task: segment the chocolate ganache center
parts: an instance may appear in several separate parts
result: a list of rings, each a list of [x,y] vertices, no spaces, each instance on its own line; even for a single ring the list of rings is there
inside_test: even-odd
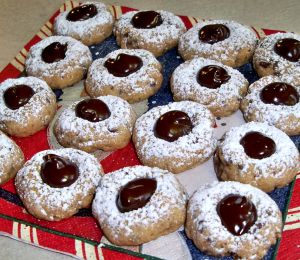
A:
[[[43,50],[41,55],[44,62],[48,63],[52,63],[57,62],[64,59],[66,55],[67,48],[67,44],[62,44],[58,42],[54,42],[49,45]]]
[[[230,31],[228,27],[222,24],[210,24],[201,28],[199,32],[199,39],[203,42],[207,43],[212,44],[222,41],[226,39],[230,36]]]
[[[125,77],[137,71],[142,67],[143,63],[142,59],[140,57],[132,55],[121,53],[120,55],[119,53],[115,59],[111,58],[106,60],[104,64],[105,67],[107,68],[108,72],[117,77]]]
[[[197,75],[197,80],[200,85],[208,88],[215,89],[219,88],[224,83],[228,82],[231,77],[230,76],[225,69],[219,66],[215,65],[210,65],[204,67],[200,69]]]
[[[253,131],[246,133],[245,135],[240,141],[240,143],[243,147],[246,154],[250,157],[254,159],[261,159],[269,157],[276,152],[276,145],[274,141],[270,138],[266,136],[259,132]]]
[[[121,188],[118,194],[116,203],[119,210],[122,213],[138,209],[144,207],[149,201],[156,190],[157,186],[157,182],[155,179],[145,178],[141,178],[128,182],[125,186],[121,187]]]
[[[222,223],[227,229],[231,233],[236,236],[240,236],[248,232],[251,227],[253,226],[257,219],[257,213],[255,205],[250,201],[247,197],[238,195],[230,194],[224,198],[218,203],[217,208],[217,212],[220,218]]]
[[[151,29],[156,27],[162,24],[163,22],[163,20],[161,16],[158,12],[152,11],[142,11],[137,13],[132,17],[131,22],[131,23],[135,28],[140,29]]]
[[[296,62],[300,60],[300,41],[297,40],[292,38],[286,38],[278,40],[274,46],[274,50],[277,54],[291,62]]]
[[[268,104],[292,106],[298,103],[299,101],[299,95],[296,89],[292,86],[286,83],[280,82],[275,82],[270,84],[269,84],[262,89],[260,95],[261,100],[265,103]]]
[[[92,4],[84,4],[74,8],[70,11],[66,17],[67,20],[74,22],[79,21],[83,21],[91,18],[97,15],[98,12],[96,6]]]
[[[174,110],[166,113],[160,116],[156,123],[154,127],[154,133],[156,137],[163,139],[169,142],[171,142],[175,141],[182,136],[189,134],[192,130],[193,126],[190,117],[185,112],[176,110]]]
[[[75,108],[75,112],[76,116],[89,121],[92,122],[97,122],[102,121],[110,117],[111,112],[110,111],[107,105],[102,101],[98,99],[85,99],[77,104]]]
[[[79,175],[79,170],[76,164],[73,163],[69,160],[60,156],[53,154],[48,154],[43,157],[44,162],[41,166],[41,177],[44,182],[45,183],[54,188],[61,188],[70,186],[72,184],[78,179]]]
[[[13,110],[15,110],[27,104],[31,98],[35,93],[33,89],[30,86],[21,84],[22,85],[16,85],[6,89],[3,95],[4,101],[7,107]]]

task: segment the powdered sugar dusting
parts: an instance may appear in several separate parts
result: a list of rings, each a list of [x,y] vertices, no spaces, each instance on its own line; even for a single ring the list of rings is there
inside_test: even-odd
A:
[[[166,11],[160,10],[155,11],[161,15],[162,19],[162,24],[154,28],[148,29],[137,29],[131,24],[131,20],[134,15],[139,12],[142,12],[142,10],[138,11],[132,11],[122,15],[115,25],[114,31],[115,35],[118,30],[122,35],[127,34],[129,39],[140,39],[139,45],[141,48],[145,45],[149,44],[155,44],[158,48],[163,48],[165,41],[178,40],[179,36],[186,31],[185,26],[181,19],[177,16],[172,13]]]
[[[249,103],[246,107],[242,106],[243,110],[243,113],[247,116],[254,114],[257,121],[266,122],[273,125],[277,124],[282,120],[292,115],[299,119],[300,117],[300,102],[299,102],[292,106],[279,105],[269,104],[264,103],[260,98],[260,94],[263,88],[269,84],[276,82],[281,82],[289,84],[293,86],[300,96],[300,87],[298,79],[292,75],[285,74],[281,76],[267,76],[260,79],[249,86],[248,95],[244,99],[245,102]],[[294,123],[295,128],[300,128],[300,120]]]
[[[94,82],[88,86],[91,90],[88,89],[88,93],[92,95],[93,92],[97,93],[97,89],[108,86],[112,86],[116,89],[127,93],[130,97],[131,93],[144,93],[149,85],[151,88],[151,82],[155,87],[155,78],[148,76],[156,72],[161,70],[161,65],[151,52],[146,50],[136,49],[120,49],[110,53],[104,58],[95,60],[92,64],[89,70],[88,75],[88,81]],[[104,64],[107,59],[114,59],[121,53],[130,55],[137,56],[142,59],[143,65],[139,70],[124,77],[116,77],[108,71]],[[143,84],[140,82],[147,82],[147,85]]]
[[[55,75],[62,77],[77,68],[82,68],[87,69],[92,61],[92,56],[90,51],[88,47],[84,45],[80,42],[70,37],[66,36],[50,36],[31,47],[26,60],[25,65],[27,73],[31,75],[39,75],[39,77],[47,77]],[[62,44],[67,44],[67,50],[65,54],[65,58],[56,62],[50,63],[44,62],[41,56],[43,49],[55,42],[58,42]]]
[[[4,181],[3,180],[2,178],[3,176],[5,180],[6,178],[6,172],[3,170],[7,167],[8,163],[10,165],[14,164],[16,165],[20,165],[23,160],[23,157],[14,155],[18,153],[17,148],[18,150],[18,148],[16,144],[8,137],[3,133],[0,130],[0,182]]]
[[[271,35],[267,36],[261,40],[256,49],[254,53],[253,60],[256,64],[257,63],[263,62],[267,64],[272,64],[273,68],[275,74],[282,74],[289,73],[291,74],[300,73],[300,59],[296,62],[292,62],[284,58],[279,55],[274,51],[274,47],[277,41],[281,39],[290,38],[300,41],[300,35],[293,33],[276,33]]]
[[[145,166],[135,166],[133,167],[126,167],[120,170],[111,173],[104,176],[100,182],[92,207],[93,213],[101,225],[109,225],[114,231],[115,238],[124,233],[125,231],[125,235],[130,235],[133,233],[132,229],[137,225],[154,225],[163,218],[168,219],[169,215],[170,209],[175,208],[184,208],[187,201],[187,196],[183,191],[182,187],[174,175],[167,171],[156,168],[152,168]],[[143,207],[129,212],[121,213],[116,206],[116,198],[121,187],[138,178],[151,178],[157,180],[157,187],[149,202]]]
[[[33,205],[50,218],[54,217],[47,211],[47,209],[56,210],[56,209],[63,210],[68,210],[75,206],[77,209],[81,208],[82,201],[77,199],[90,195],[98,184],[103,173],[101,166],[93,156],[81,151],[69,148],[64,149],[50,150],[46,150],[38,153],[31,158],[17,174],[15,181],[18,193],[23,201],[24,202],[28,202],[28,206]],[[44,183],[40,175],[41,166],[43,162],[43,157],[47,154],[54,154],[60,156],[69,160],[77,165],[79,170],[79,177],[73,184],[67,187],[59,188],[53,188]]]
[[[288,168],[295,168],[300,170],[299,153],[295,145],[289,137],[285,133],[273,126],[271,126],[266,123],[251,122],[241,126],[232,128],[225,134],[224,139],[220,144],[220,148],[222,151],[225,160],[237,165],[242,165],[241,174],[246,173],[250,167],[254,167],[254,171],[256,172],[256,179],[272,177],[275,178],[281,177]],[[257,131],[270,138],[276,143],[276,152],[269,157],[261,159],[254,159],[246,155],[243,147],[240,143],[241,138],[247,133],[253,131]]]
[[[56,19],[54,25],[54,31],[59,35],[75,35],[81,38],[91,36],[93,32],[98,26],[102,26],[107,24],[111,24],[114,22],[114,18],[106,6],[106,5],[100,2],[85,2],[82,4],[86,5],[93,4],[96,8],[98,13],[93,17],[86,20],[80,21],[75,21],[77,22],[67,20],[66,17],[68,15],[69,11],[64,12],[59,15]]]
[[[270,234],[274,234],[275,239],[277,234],[281,232],[281,227],[282,223],[280,210],[276,204],[267,194],[252,186],[235,182],[214,182],[214,183],[200,187],[198,191],[194,193],[189,202],[188,211],[188,215],[192,215],[194,217],[193,224],[198,232],[202,230],[209,230],[209,238],[211,242],[211,247],[217,249],[220,254],[225,253],[225,249],[220,247],[220,243],[217,241],[226,241],[226,243],[229,248],[229,252],[236,253],[242,248],[244,243],[251,242],[252,255],[254,259],[260,258],[255,253],[255,249],[261,248],[261,245],[270,245],[268,238]],[[247,233],[245,233],[241,236],[235,236],[228,231],[222,224],[216,209],[218,203],[229,194],[237,194],[241,196],[245,196],[252,201],[256,208],[257,212],[257,220]]]
[[[238,99],[242,99],[241,89],[248,85],[248,81],[246,79],[239,71],[234,69],[219,62],[212,60],[201,58],[196,58],[192,60],[187,61],[178,66],[173,73],[171,81],[172,91],[174,95],[182,100],[191,100],[191,99],[204,105],[213,106],[221,106],[225,104],[226,100],[234,98]],[[209,65],[216,65],[221,67],[225,69],[230,76],[230,78],[228,82],[222,84],[219,88],[215,89],[208,88],[200,85],[197,80],[197,76],[200,69]]]
[[[183,50],[193,52],[195,57],[200,57],[204,55],[209,57],[214,60],[222,61],[223,60],[227,60],[234,56],[237,56],[238,52],[243,48],[248,48],[254,50],[257,43],[257,39],[256,35],[253,30],[249,27],[245,25],[240,24],[234,21],[220,20],[209,20],[202,22],[198,23],[180,37],[179,44],[179,53],[183,52]],[[199,40],[199,32],[201,28],[210,24],[222,24],[229,28],[230,32],[230,36],[222,41],[217,42],[213,44],[205,43]]]
[[[15,79],[8,79],[1,83],[0,88],[0,120],[1,128],[5,129],[5,125],[1,122],[6,121],[12,121],[22,124],[26,125],[29,119],[33,117],[38,118],[43,112],[45,105],[56,102],[56,98],[53,92],[50,88],[45,81],[39,79],[34,77],[22,77]],[[27,85],[31,87],[35,93],[30,99],[27,104],[15,110],[8,108],[5,103],[3,95],[6,90],[11,87],[22,84]],[[41,120],[49,121],[47,118],[41,118]]]
[[[0,159],[1,159],[5,158],[3,157],[9,155],[14,147],[14,145],[13,141],[9,138],[2,132],[0,130]],[[2,166],[2,162],[0,165],[1,166]]]
[[[169,158],[176,157],[181,161],[180,164],[185,165],[185,159],[192,158],[199,158],[199,151],[202,151],[202,158],[208,158],[216,148],[216,140],[213,133],[214,118],[208,109],[198,103],[189,101],[183,101],[181,102],[176,102],[163,106],[154,107],[143,115],[137,120],[135,125],[136,133],[136,149],[141,151],[141,152],[145,158],[150,159],[153,157],[165,158],[165,160],[169,160]],[[165,113],[174,110],[179,110],[185,112],[191,119],[193,126],[192,132],[181,137],[177,140],[173,142],[169,142],[159,138],[154,135],[154,127],[159,117]]]
[[[124,126],[132,132],[133,123],[131,118],[135,115],[129,103],[122,99],[118,97],[112,96],[102,96],[97,98],[102,101],[107,105],[109,109],[111,114],[107,119],[97,122],[91,122],[76,116],[75,111],[75,107],[80,101],[75,102],[70,106],[64,109],[57,120],[56,125],[59,126],[61,135],[60,138],[63,138],[65,132],[73,132],[77,137],[80,142],[86,145],[92,145],[98,142],[102,139],[108,138],[109,135],[112,139],[118,135],[118,129]],[[98,136],[98,138],[94,139],[89,135],[94,134]]]

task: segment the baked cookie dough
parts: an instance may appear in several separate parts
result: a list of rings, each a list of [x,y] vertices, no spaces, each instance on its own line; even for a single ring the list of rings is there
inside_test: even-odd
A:
[[[90,45],[102,42],[105,39],[111,35],[113,29],[114,19],[113,15],[111,14],[106,5],[100,2],[86,2],[74,8],[70,11],[64,12],[57,16],[54,23],[54,34],[68,36],[72,37],[80,41],[86,45]]]
[[[52,119],[56,111],[56,97],[45,81],[39,79],[34,77],[22,77],[15,79],[8,79],[0,84],[0,130],[1,130],[10,135],[21,137],[25,137],[33,134],[46,127]]]
[[[279,188],[289,184],[300,171],[300,156],[298,150],[293,142],[285,133],[273,126],[271,126],[266,123],[251,122],[241,126],[231,128],[223,137],[218,147],[214,156],[215,170],[218,178],[224,181],[230,180],[252,185],[266,192],[270,192],[276,188]]]
[[[22,151],[19,147],[12,139],[8,138],[5,134],[0,131],[0,185],[1,185],[13,178],[21,167],[22,167],[25,161],[24,156]]]
[[[87,78],[85,82],[85,87],[88,94],[92,97],[96,97],[104,95],[112,95],[121,97],[131,103],[137,102],[143,100],[156,93],[161,86],[163,79],[162,73],[161,72],[162,68],[160,63],[149,51],[137,49],[133,50],[120,49],[110,53],[104,58],[95,60],[92,64],[88,72]]]
[[[65,149],[47,150],[40,152],[33,156],[16,175],[15,183],[17,191],[24,205],[30,214],[40,219],[52,221],[56,221],[70,217],[79,211],[79,209],[88,207],[91,203],[97,186],[103,174],[103,169],[95,157],[79,150],[68,148]]]
[[[197,57],[201,57],[215,60],[234,68],[244,65],[250,61],[257,43],[257,37],[253,30],[249,27],[238,23],[234,21],[220,20],[211,20],[198,23],[180,37],[178,48],[180,54],[184,60],[189,60]]]
[[[253,65],[259,76],[262,77],[270,75],[295,74],[300,74],[300,35],[293,33],[278,33],[267,36],[260,41],[254,53],[253,58]],[[300,83],[300,80],[297,81]]]
[[[130,105],[124,100],[118,97],[112,96],[103,96],[95,99],[90,98],[75,102],[71,105],[63,110],[56,122],[54,128],[55,135],[58,141],[62,146],[75,148],[89,152],[93,152],[100,149],[106,151],[111,151],[125,147],[131,139],[132,130],[136,117],[135,113]]]
[[[206,106],[215,116],[219,116],[221,117],[230,115],[239,109],[240,101],[246,94],[249,83],[243,75],[238,71],[217,61],[201,58],[197,58],[185,62],[178,66],[173,73],[171,78],[170,85],[174,100],[177,101],[188,100],[197,102]]]
[[[214,136],[213,127],[215,123],[214,118],[210,111],[202,105],[191,101],[181,101],[162,106],[155,107],[150,110],[137,119],[133,132],[133,141],[139,158],[144,165],[162,168],[174,173],[179,173],[194,167],[199,164],[207,160],[213,153],[216,147],[217,142]]]
[[[98,221],[106,237],[113,243],[117,245],[139,245],[175,231],[185,223],[187,196],[182,186],[173,174],[157,168],[152,168],[144,166],[133,166],[124,168],[106,175],[102,178],[96,192],[92,207],[92,211],[94,216]]]
[[[188,204],[186,225],[185,229],[188,236],[200,250],[211,255],[220,257],[221,256],[232,255],[236,259],[263,259],[271,245],[275,244],[277,239],[281,237],[282,219],[281,213],[277,205],[267,194],[252,186],[235,182],[216,182],[209,185],[204,185],[193,195]]]
[[[89,48],[73,38],[66,36],[50,36],[31,47],[25,62],[25,68],[28,75],[40,78],[46,81],[50,87],[56,89],[56,88],[61,89],[73,85],[82,79],[85,75],[92,61],[92,56]]]
[[[300,82],[297,76],[290,75],[274,76],[270,75],[260,79],[249,86],[248,93],[242,101],[241,104],[241,109],[244,115],[245,121],[251,121],[266,122],[277,127],[289,135],[296,135],[300,134],[300,105],[299,100]]]
[[[172,13],[165,11],[159,10],[157,11],[132,11],[122,15],[115,23],[114,32],[118,44],[121,48],[132,49],[144,49],[153,53],[156,57],[164,54],[164,53],[172,48],[177,46],[179,37],[186,31],[185,25],[180,18]]]

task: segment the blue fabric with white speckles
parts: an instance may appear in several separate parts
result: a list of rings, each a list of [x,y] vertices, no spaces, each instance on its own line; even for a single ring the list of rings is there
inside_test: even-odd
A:
[[[178,53],[177,49],[173,49],[157,59],[163,64],[163,72],[164,80],[162,86],[158,92],[153,96],[148,99],[148,103],[149,109],[156,106],[166,104],[173,101],[172,95],[169,86],[169,81],[172,73],[177,66],[183,62]],[[91,46],[90,49],[92,53],[94,59],[105,57],[109,53],[119,48],[113,36],[111,36],[102,43],[97,45]],[[269,194],[277,203],[281,211],[284,211],[286,206],[291,185],[276,190]],[[220,259],[226,260],[233,259],[232,257],[227,257],[219,258],[211,257],[203,253],[196,248],[191,240],[188,239],[183,231],[181,233],[184,238],[185,239],[190,251],[193,258],[198,260],[203,259],[209,260]],[[251,64],[247,64],[237,69],[248,79],[249,83],[251,83],[257,80],[258,76],[253,69]],[[275,251],[275,246],[270,248],[267,254],[264,258],[264,260],[268,260],[272,259]],[[299,150],[300,140],[300,136],[292,137]]]

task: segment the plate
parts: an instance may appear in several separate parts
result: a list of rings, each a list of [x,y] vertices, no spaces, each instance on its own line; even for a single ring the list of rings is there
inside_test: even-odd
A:
[[[28,243],[69,254],[86,259],[114,258],[133,259],[142,257],[149,259],[157,257],[168,259],[217,259],[208,256],[198,250],[185,235],[183,229],[138,247],[117,247],[109,243],[103,235],[89,209],[80,210],[74,217],[58,222],[50,222],[38,220],[26,212],[16,192],[12,180],[0,188],[0,231],[4,234]],[[280,246],[273,246],[264,259],[272,259],[277,253],[279,257],[286,260],[285,255],[300,251],[295,246],[300,242],[295,230],[299,227],[296,222],[300,220],[300,209],[299,205],[300,197],[297,192],[289,193],[294,189],[300,190],[297,179],[293,184],[274,191],[270,194],[285,216],[289,205],[289,212]],[[164,80],[161,88],[156,94],[145,101],[134,105],[135,110],[140,114],[156,106],[166,104],[173,101],[169,86],[169,80],[172,73],[177,66],[183,62],[176,49],[172,49],[157,59],[162,63]],[[213,168],[212,159],[205,163],[185,172],[176,175],[190,195],[202,184],[217,181]],[[24,151],[26,159],[30,159],[36,152],[46,149],[59,147],[52,133],[53,123],[47,128],[30,137],[24,138],[13,138]],[[27,52],[32,45],[44,38],[51,35],[52,24],[57,12],[41,29],[39,33],[26,45],[16,57],[0,74],[0,81],[10,77],[17,77],[24,74],[24,63]],[[131,143],[125,148],[112,153],[98,153],[97,155],[106,173],[127,166],[139,164],[133,145]],[[72,87],[55,91],[61,110],[66,105],[84,96],[83,85],[82,81]],[[216,118],[215,134],[219,139],[230,127],[243,124],[244,122],[241,112],[237,112],[227,118]],[[118,49],[115,39],[112,35],[102,43],[90,47],[94,59],[102,58],[112,51]],[[258,77],[251,64],[247,64],[237,69],[252,83],[259,78]],[[134,9],[126,7],[111,6],[113,12],[118,18],[121,14]],[[180,16],[188,28],[200,20],[191,17]],[[69,10],[79,4],[68,0],[60,9],[60,11]],[[253,28],[259,36],[276,32],[272,30]],[[293,140],[299,149],[300,137],[292,137]],[[232,259],[230,256],[220,259]]]

